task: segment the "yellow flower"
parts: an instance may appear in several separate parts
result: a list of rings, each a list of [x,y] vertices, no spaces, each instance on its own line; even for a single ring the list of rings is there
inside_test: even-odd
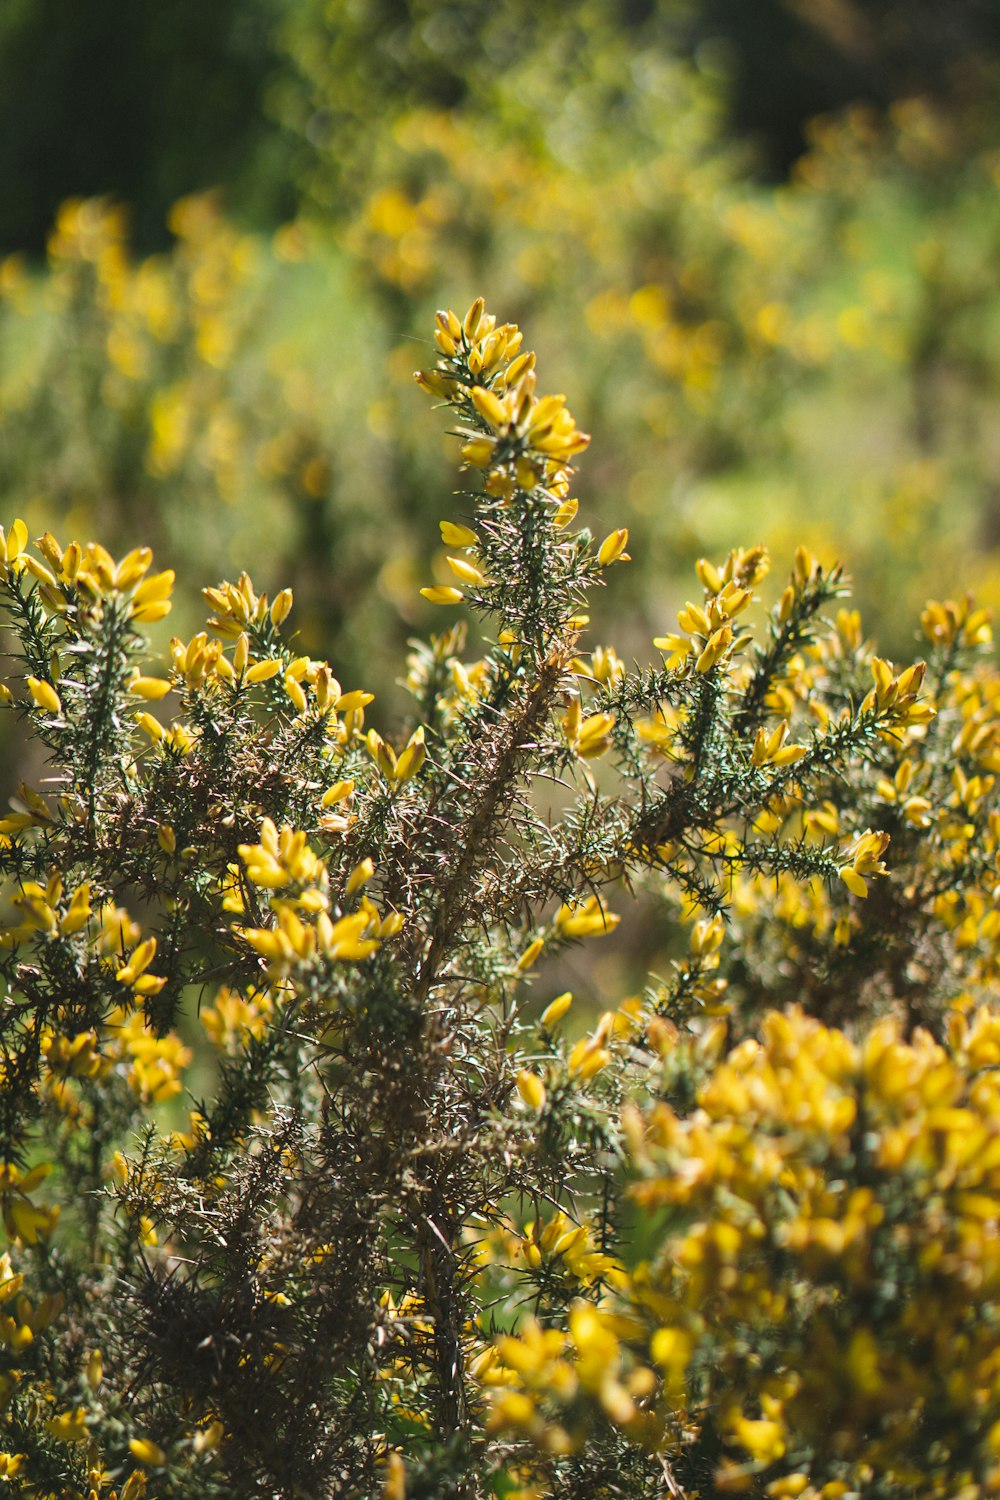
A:
[[[468,527],[442,520],[439,524],[442,540],[446,545],[467,548],[477,547],[480,543],[477,534]]]
[[[535,1073],[523,1069],[518,1072],[516,1079],[517,1090],[524,1103],[533,1111],[538,1112],[543,1109],[546,1101],[546,1089],[540,1077]]]
[[[129,1440],[129,1447],[133,1455],[139,1462],[154,1467],[164,1467],[168,1461],[166,1452],[157,1444],[150,1439],[142,1438],[134,1438]]]
[[[456,604],[462,601],[464,595],[460,589],[445,585],[421,588],[419,592],[428,602],[441,605]]]
[[[619,528],[608,535],[600,545],[597,556],[599,564],[604,568],[619,560],[624,561],[630,560],[625,552],[629,534],[627,528]]]
[[[556,1025],[568,1012],[573,1002],[573,995],[569,992],[565,992],[552,1001],[543,1012],[540,1018],[540,1023],[543,1027],[550,1028]]]
[[[62,704],[59,696],[50,683],[38,679],[29,675],[26,680],[31,695],[36,705],[52,715],[59,715],[62,711]]]
[[[581,905],[574,907],[564,904],[556,915],[555,924],[557,932],[565,938],[577,938],[595,935],[605,935],[613,931],[621,920],[619,916],[606,910],[598,897],[591,895]]]
[[[80,1407],[60,1413],[50,1419],[44,1424],[48,1433],[58,1441],[69,1442],[77,1442],[86,1439],[88,1435],[87,1422],[87,1414],[84,1408]]]

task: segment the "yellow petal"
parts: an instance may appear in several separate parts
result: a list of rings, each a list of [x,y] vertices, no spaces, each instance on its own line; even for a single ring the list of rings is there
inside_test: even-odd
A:
[[[568,498],[561,503],[553,514],[552,523],[556,528],[562,528],[569,524],[575,517],[579,508],[579,501],[574,498]]]
[[[838,871],[839,878],[854,895],[862,899],[867,897],[868,891],[867,883],[852,866],[845,866]]]
[[[511,415],[503,401],[492,392],[481,387],[474,387],[471,392],[471,399],[479,415],[492,427],[498,430],[508,425]]]
[[[608,535],[603,541],[598,550],[598,562],[602,567],[606,567],[623,557],[628,538],[628,528],[619,528]]]
[[[477,567],[464,559],[448,556],[447,561],[452,571],[462,582],[476,586],[481,586],[486,582],[485,577]]]
[[[374,700],[374,694],[361,690],[354,690],[338,696],[335,705],[338,711],[346,713],[358,710],[366,706]]]
[[[325,807],[331,806],[346,799],[353,793],[355,784],[353,780],[340,780],[326,790],[321,799],[321,805]]]
[[[148,701],[153,701],[161,699],[171,691],[172,684],[167,680],[141,676],[134,679],[129,685],[129,692]]]
[[[422,725],[411,737],[407,745],[399,755],[395,771],[395,780],[400,783],[404,782],[414,776],[422,766],[426,757],[426,746],[424,742],[424,733]]]
[[[292,607],[293,601],[293,591],[289,588],[284,588],[277,594],[272,604],[270,612],[272,623],[278,628],[287,617]]]
[[[155,1467],[164,1466],[167,1462],[167,1456],[164,1450],[157,1444],[150,1439],[130,1439],[129,1446],[133,1455],[139,1462]]]
[[[420,593],[428,602],[441,605],[453,605],[462,601],[464,597],[462,590],[449,586],[435,586],[420,589]]]
[[[257,684],[269,680],[277,675],[281,670],[283,665],[280,659],[264,659],[250,667],[246,674],[245,680],[249,684]]]
[[[36,705],[51,714],[56,715],[61,713],[62,707],[60,697],[50,683],[29,676],[26,680],[31,695]]]
[[[298,714],[305,714],[307,707],[307,701],[306,696],[300,684],[292,677],[290,673],[286,673],[284,679],[284,686],[287,694]]]
[[[485,437],[477,437],[465,443],[461,450],[461,456],[466,463],[474,467],[481,468],[489,466],[493,459],[496,443],[496,439]]]
[[[540,1024],[547,1028],[551,1028],[563,1018],[572,1005],[573,997],[571,992],[565,992],[553,1000],[544,1010],[540,1019]]]
[[[442,520],[439,524],[442,540],[445,545],[456,547],[476,547],[479,543],[479,539],[476,533],[468,527]]]
[[[537,1112],[543,1110],[546,1100],[546,1090],[542,1079],[535,1073],[525,1070],[520,1070],[516,1078],[516,1085],[518,1093],[528,1108]]]
[[[532,967],[543,950],[544,942],[540,937],[532,940],[519,958],[517,966],[520,971],[526,971]]]

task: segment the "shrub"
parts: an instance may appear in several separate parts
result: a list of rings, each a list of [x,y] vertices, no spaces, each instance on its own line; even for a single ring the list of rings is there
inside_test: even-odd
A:
[[[341,1497],[768,1495],[984,1496],[1000,1481],[996,1327],[1000,1027],[989,1002],[996,974],[998,692],[986,616],[968,601],[927,606],[928,660],[898,669],[867,646],[841,577],[801,549],[775,607],[758,620],[754,592],[769,563],[760,546],[698,563],[700,596],[655,643],[661,660],[629,671],[610,646],[583,646],[588,596],[629,560],[624,528],[597,540],[576,526],[571,463],[587,444],[561,397],[537,395],[534,356],[478,302],[437,319],[438,366],[417,377],[457,422],[472,490],[441,530],[455,582],[423,590],[430,604],[462,607],[489,629],[469,659],[464,619],[414,647],[406,670],[414,717],[395,735],[371,726],[371,694],[295,648],[290,590],[259,596],[248,576],[207,589],[209,627],[151,663],[142,630],[169,613],[173,580],[141,547],[117,562],[101,545],[29,540],[20,520],[3,535],[0,572],[16,667],[5,693],[48,768],[5,817],[0,1205],[9,1242],[0,1273],[1,1476],[26,1496]],[[577,943],[609,942],[630,902],[664,927],[671,969],[596,1015],[551,983]]]

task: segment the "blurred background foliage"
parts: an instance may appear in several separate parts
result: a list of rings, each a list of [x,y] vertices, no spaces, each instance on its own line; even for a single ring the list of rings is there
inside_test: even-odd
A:
[[[60,534],[97,536],[116,550],[149,540],[186,589],[174,629],[196,629],[199,586],[247,567],[261,588],[294,585],[303,650],[321,651],[392,704],[403,640],[442,623],[416,594],[435,568],[436,518],[454,512],[454,451],[412,387],[411,370],[432,362],[432,310],[486,295],[492,311],[525,327],[549,388],[566,391],[576,419],[597,436],[583,467],[581,497],[597,530],[629,525],[634,564],[608,598],[594,635],[644,657],[687,593],[693,559],[762,539],[782,572],[797,543],[846,563],[869,627],[889,654],[910,654],[923,599],[971,587],[986,603],[1000,600],[1000,84],[1000,7],[988,0],[687,0],[508,0],[176,0],[176,4],[7,0],[0,21],[0,466],[6,514]]]

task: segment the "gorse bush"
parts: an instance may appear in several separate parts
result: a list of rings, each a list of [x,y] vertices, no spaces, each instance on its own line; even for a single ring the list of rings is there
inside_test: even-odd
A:
[[[208,627],[151,662],[142,630],[169,613],[174,578],[140,548],[117,562],[101,545],[29,540],[21,520],[3,535],[0,575],[14,667],[4,695],[47,765],[1,822],[4,892],[0,1207],[9,1244],[0,1263],[0,1480],[34,1497],[406,1497],[899,1496],[986,1497],[1000,1482],[1000,1395],[996,1343],[1000,1269],[1000,1017],[997,1013],[1000,692],[986,615],[967,600],[927,605],[926,660],[898,669],[866,644],[841,576],[801,549],[770,613],[754,599],[769,562],[761,546],[698,562],[699,595],[657,641],[658,664],[627,669],[612,647],[585,643],[588,597],[629,562],[624,527],[598,540],[577,527],[571,463],[587,444],[561,397],[537,394],[534,355],[477,303],[437,317],[438,364],[417,377],[457,425],[469,489],[441,529],[454,581],[423,590],[434,605],[463,608],[486,632],[468,651],[466,620],[414,646],[406,668],[414,717],[397,732],[371,727],[372,694],[295,648],[291,591],[258,595],[248,575],[206,589]],[[549,980],[571,945],[607,942],[634,902],[662,926],[674,963],[594,1015]]]

